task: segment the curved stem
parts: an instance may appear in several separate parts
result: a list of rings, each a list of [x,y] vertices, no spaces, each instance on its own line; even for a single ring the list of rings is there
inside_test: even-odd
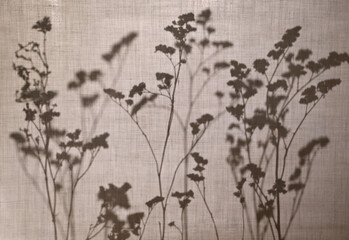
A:
[[[143,228],[139,237],[139,240],[142,240],[143,236],[144,235],[147,224],[153,209],[154,208],[150,208],[149,212],[148,213],[147,217],[144,223]]]
[[[195,183],[197,186],[197,188],[201,196],[201,198],[202,198],[207,210],[208,211],[211,218],[212,222],[214,226],[215,231],[216,239],[219,240],[219,235],[217,227],[215,220],[215,219],[211,210],[207,202],[206,198],[200,188],[200,187],[196,181]]]
[[[106,95],[103,100],[102,104],[99,109],[98,113],[93,120],[92,125],[87,135],[87,139],[90,139],[94,133],[104,112],[108,104],[108,96]],[[129,48],[127,47],[124,54],[121,58],[119,62],[116,74],[112,81],[110,88],[115,88],[116,85],[121,76],[123,68],[124,61],[125,61],[129,51]]]
[[[308,168],[306,177],[304,183],[304,187],[299,195],[297,203],[296,202],[295,207],[292,212],[291,217],[288,224],[287,225],[284,235],[282,239],[283,240],[287,239],[286,238],[292,223],[299,209],[302,198],[304,194],[305,188],[309,180],[311,170],[313,161],[316,155],[316,151],[308,164],[309,166]]]
[[[293,133],[291,138],[285,149],[285,151],[283,159],[283,166],[281,175],[281,179],[284,175],[286,163],[287,158],[289,150],[296,135],[304,122],[306,118],[320,101],[324,96],[323,94],[313,105],[308,111],[306,107],[306,109],[305,113],[302,119],[298,125],[294,133]]]

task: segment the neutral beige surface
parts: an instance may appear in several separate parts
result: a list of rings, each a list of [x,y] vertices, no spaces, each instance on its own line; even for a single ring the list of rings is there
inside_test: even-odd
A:
[[[51,16],[53,29],[48,35],[48,56],[52,71],[50,88],[59,91],[57,103],[63,116],[56,123],[74,130],[81,122],[77,95],[66,91],[66,85],[77,70],[99,68],[109,71],[99,56],[123,35],[133,30],[139,32],[139,37],[133,45],[118,87],[124,91],[142,80],[155,86],[154,72],[167,70],[169,66],[159,54],[154,54],[154,47],[159,43],[172,43],[171,37],[162,29],[180,14],[191,11],[197,13],[209,6],[213,13],[213,24],[217,29],[217,38],[226,38],[234,43],[234,48],[221,55],[221,59],[234,59],[251,64],[254,59],[264,57],[273,44],[280,38],[286,29],[298,25],[303,27],[300,38],[295,47],[312,48],[315,59],[326,56],[329,51],[349,51],[349,0],[308,0],[286,1],[282,0],[244,1],[231,0],[217,1],[174,1],[164,0],[150,1],[144,0],[132,1],[106,0],[84,1],[0,0],[0,79],[1,83],[0,96],[0,239],[18,240],[33,239],[51,239],[52,233],[47,209],[20,168],[13,143],[9,141],[8,134],[23,125],[23,106],[14,102],[15,90],[20,87],[20,81],[12,70],[13,55],[18,43],[38,38],[38,34],[30,29],[33,23],[44,16]],[[347,65],[327,76],[340,77],[343,81],[341,87],[329,95],[323,103],[305,123],[303,133],[297,137],[295,149],[312,137],[327,135],[331,140],[330,146],[320,153],[313,171],[309,187],[306,192],[301,210],[289,235],[290,239],[349,239],[349,173],[348,153],[349,129],[348,123],[349,109],[349,67]],[[100,208],[95,197],[99,187],[110,182],[119,185],[126,181],[132,183],[131,200],[135,210],[144,210],[144,202],[155,195],[156,178],[150,153],[136,128],[117,107],[110,105],[97,132],[110,131],[110,148],[99,155],[98,160],[79,187],[76,202],[77,238],[82,240]],[[217,220],[222,239],[241,239],[241,223],[240,206],[236,199],[232,197],[233,181],[225,160],[228,148],[224,142],[225,130],[232,118],[226,115],[208,133],[197,149],[211,161],[208,171],[208,196]],[[190,211],[190,240],[210,240],[214,237],[209,218],[200,201],[196,201]],[[141,115],[142,123],[156,147],[156,151],[160,153],[165,130],[166,114],[145,110]],[[201,98],[196,114],[216,111],[211,92],[217,88],[224,89],[226,80],[229,76],[224,74],[213,82]],[[170,141],[171,149],[166,160],[169,169],[173,169],[174,164],[182,154],[181,133],[174,131]],[[153,216],[145,239],[155,239],[158,233],[156,219],[160,212]],[[290,124],[294,126],[299,119],[296,111],[290,114]],[[179,111],[184,114],[185,100],[178,102]],[[174,210],[169,214],[178,220],[179,212]],[[171,231],[171,239],[175,239],[177,233]],[[177,202],[172,200],[171,204],[175,210]]]

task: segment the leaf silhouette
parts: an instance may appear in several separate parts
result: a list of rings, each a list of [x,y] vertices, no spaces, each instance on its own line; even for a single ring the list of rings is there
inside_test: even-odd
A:
[[[53,110],[54,109],[50,109],[40,115],[40,117],[42,121],[44,124],[48,123],[52,121],[54,117],[59,117],[60,115],[60,113]]]
[[[294,181],[298,179],[300,177],[301,173],[301,168],[297,167],[292,174],[289,179],[290,181]]]
[[[302,92],[302,98],[300,99],[300,103],[303,104],[308,104],[317,100],[318,98],[316,94],[316,87],[314,86],[310,86],[312,87],[309,87]]]
[[[132,99],[126,99],[125,101],[128,106],[132,106],[134,102],[133,101]]]
[[[85,107],[89,107],[93,105],[98,99],[99,98],[99,94],[95,93],[97,94],[94,94],[89,96],[85,96],[81,97],[82,106]]]
[[[214,65],[214,69],[216,70],[220,70],[228,68],[230,65],[228,62],[222,61],[220,62],[216,62]]]
[[[191,153],[191,155],[194,159],[194,161],[198,164],[206,165],[208,162],[208,160],[203,158],[198,152],[193,152],[195,153]]]
[[[210,20],[211,15],[211,11],[210,9],[206,9],[204,10],[199,14],[198,14],[196,22],[197,24],[204,25]]]
[[[153,198],[145,203],[149,208],[153,208],[156,204],[163,201],[164,199],[163,197],[157,196]]]
[[[138,213],[134,213],[127,216],[127,220],[132,233],[137,236],[141,235],[140,234],[140,229],[141,229],[140,225],[142,220],[144,216],[144,213],[142,212],[136,212]]]
[[[326,80],[319,82],[317,86],[317,90],[321,92],[322,94],[326,94],[336,86],[340,84],[341,82],[341,80],[339,79],[329,79],[327,80]]]
[[[92,150],[98,148],[108,148],[109,146],[106,140],[109,136],[109,133],[106,132],[93,138],[92,139],[91,141],[86,143],[83,145],[83,149],[84,151],[88,150]]]
[[[237,104],[235,108],[234,106],[226,107],[226,109],[227,111],[237,118],[237,120],[240,120],[242,115],[243,115],[244,107],[243,105],[239,104],[238,105]]]
[[[98,198],[103,201],[104,205],[111,206],[109,207],[114,208],[116,206],[126,209],[130,208],[130,205],[126,193],[131,187],[130,183],[125,183],[119,188],[112,184],[109,184],[109,186],[106,190],[105,188],[101,186],[98,194]]]
[[[287,194],[286,186],[286,182],[281,179],[277,179],[274,184],[272,188],[268,190],[268,193],[274,195],[274,196],[279,193],[285,194],[286,192]]]
[[[260,178],[263,178],[265,176],[265,172],[261,171],[263,170],[255,164],[254,163],[250,163],[241,168],[241,173],[243,174],[248,171],[250,172],[251,176],[254,180],[255,182],[259,182]]]
[[[95,81],[99,80],[102,75],[103,75],[101,71],[99,70],[94,70],[90,72],[89,78],[91,81]]]
[[[258,127],[260,129],[262,129],[267,123],[266,112],[265,110],[257,109],[256,109],[252,118],[246,118],[245,122],[252,128],[254,129]]]
[[[129,46],[135,39],[138,35],[138,33],[136,32],[131,32],[129,33],[114,44],[112,46],[110,51],[102,55],[102,59],[109,63],[119,54],[120,54],[121,50],[126,47],[130,47]]]
[[[125,96],[122,92],[118,92],[113,89],[109,89],[111,88],[107,89],[104,89],[104,92],[112,98],[121,100],[121,99],[125,98]]]
[[[142,94],[146,87],[146,84],[143,82],[139,83],[138,85],[134,85],[130,91],[129,96],[131,98],[135,97],[133,96],[137,94],[139,95],[143,95]]]
[[[133,105],[133,107],[130,114],[131,114],[131,116],[135,115],[135,114],[149,102],[150,102],[154,101],[157,97],[158,96],[154,94],[149,97],[144,96],[140,101]]]
[[[224,48],[229,48],[233,46],[233,43],[232,43],[228,41],[213,41],[212,44],[214,47],[219,48],[226,49]]]
[[[307,73],[304,69],[304,66],[299,64],[296,65],[291,63],[288,66],[288,71],[282,74],[283,77],[288,78],[299,78]]]
[[[287,97],[283,95],[269,95],[267,98],[267,100],[266,104],[269,109],[269,113],[273,115],[275,115],[277,112],[277,108],[281,102],[283,100]]]
[[[306,186],[302,183],[292,183],[288,185],[288,191],[297,191],[295,192],[299,191],[305,187]]]
[[[164,53],[165,55],[169,54],[167,55],[173,55],[175,53],[176,49],[172,47],[162,44],[159,45],[155,47],[155,52],[159,51],[160,52]]]
[[[296,26],[296,27],[289,29],[287,29],[285,33],[282,37],[282,40],[275,44],[275,46],[276,48],[285,49],[288,47],[294,46],[293,45],[293,43],[296,42],[297,39],[300,35],[301,26]]]
[[[277,82],[272,83],[267,86],[268,91],[274,92],[275,91],[281,88],[282,89],[287,92],[288,86],[287,82],[283,79],[280,79],[276,81]]]
[[[240,129],[240,128],[239,124],[233,123],[231,123],[228,128],[229,130],[236,129],[234,128]]]
[[[256,71],[262,74],[265,74],[267,70],[269,65],[270,65],[268,61],[265,59],[258,59],[254,61],[253,65]]]
[[[198,175],[200,174],[190,173],[192,174],[187,174],[187,177],[191,180],[195,182],[199,182],[204,180],[206,178],[203,176]]]
[[[45,34],[47,32],[51,31],[52,27],[52,25],[49,17],[44,17],[43,19],[36,22],[32,27],[34,29],[38,30],[39,32],[43,32]]]
[[[184,198],[182,197],[194,198],[194,192],[191,190],[190,190],[186,192],[179,192],[177,191],[171,194],[171,196],[179,199]]]
[[[37,111],[34,109],[32,109],[30,108],[28,103],[27,102],[26,106],[27,107],[22,110],[24,111],[26,116],[25,117],[25,121],[34,121],[35,119],[35,118]]]
[[[298,153],[299,157],[302,158],[306,157],[308,155],[314,150],[316,146],[325,147],[329,143],[329,139],[326,137],[319,137],[321,138],[311,140],[311,141],[307,143],[307,145],[300,149]]]
[[[229,142],[230,144],[234,144],[235,140],[234,136],[231,134],[227,134],[226,137],[226,142]]]
[[[298,53],[296,57],[296,60],[301,61],[303,64],[304,62],[304,61],[308,59],[312,53],[313,52],[309,49],[299,49]]]
[[[310,71],[314,73],[318,73],[323,67],[322,64],[318,63],[319,62],[309,61],[306,66]]]
[[[80,129],[77,129],[73,132],[66,133],[68,134],[66,135],[69,139],[74,140],[78,140],[80,135],[81,131]]]
[[[192,129],[192,131],[191,131],[193,135],[195,135],[199,133],[200,131],[199,124],[197,122],[194,122],[190,123],[190,125]]]
[[[18,132],[14,132],[10,134],[10,138],[12,138],[17,144],[21,144],[26,142],[26,138],[25,137],[22,133]]]
[[[167,225],[171,227],[175,226],[175,222],[173,221],[172,221]]]
[[[196,120],[198,124],[207,124],[213,120],[214,119],[212,115],[208,114],[203,114],[201,117]]]
[[[160,85],[162,86],[158,88],[164,89],[167,89],[171,87],[171,81],[174,77],[173,75],[166,73],[161,72],[157,72],[156,74],[156,78],[157,80],[162,82],[165,85]]]
[[[216,91],[215,94],[215,95],[218,99],[222,99],[224,97],[224,93],[220,91]]]

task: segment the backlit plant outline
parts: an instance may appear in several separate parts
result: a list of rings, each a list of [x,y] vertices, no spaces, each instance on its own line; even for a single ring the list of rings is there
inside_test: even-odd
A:
[[[147,219],[149,218],[153,208],[157,203],[161,204],[162,214],[162,221],[160,224],[160,239],[165,239],[166,226],[175,227],[180,232],[182,239],[186,239],[187,230],[185,214],[188,205],[193,197],[193,192],[187,189],[187,184],[185,184],[185,192],[179,192],[171,193],[178,171],[183,163],[187,162],[191,152],[196,146],[204,134],[210,122],[222,115],[224,111],[218,113],[215,118],[209,114],[204,114],[201,117],[190,123],[192,109],[197,100],[205,87],[217,73],[230,65],[225,62],[218,62],[214,64],[213,73],[210,75],[210,70],[205,64],[207,63],[223,50],[232,46],[231,42],[225,41],[210,41],[209,36],[216,30],[212,27],[206,25],[210,19],[211,13],[209,9],[199,14],[196,23],[201,26],[204,34],[204,38],[197,42],[194,38],[190,38],[189,43],[187,43],[187,35],[198,30],[190,24],[195,22],[194,14],[190,13],[179,16],[177,20],[173,21],[171,25],[166,27],[165,30],[171,33],[175,39],[174,47],[162,44],[155,47],[155,52],[161,52],[169,61],[173,68],[173,75],[165,72],[157,72],[156,76],[158,92],[149,90],[144,82],[134,86],[129,93],[127,99],[124,93],[110,88],[104,90],[117,105],[129,116],[131,120],[138,128],[145,139],[150,150],[155,164],[159,188],[159,194],[145,204],[149,207]],[[169,109],[169,116],[163,150],[159,159],[156,154],[147,134],[140,125],[137,114],[141,108],[152,103],[159,97],[169,100],[170,106],[153,104],[151,107],[164,108]],[[165,157],[173,121],[175,116],[179,122],[184,134],[184,150],[186,150],[188,128],[191,127],[192,138],[191,145],[182,158],[175,169],[172,178],[170,186],[166,193],[162,186],[162,174]],[[195,72],[189,71],[189,106],[185,121],[183,121],[180,115],[176,112],[175,105],[176,90],[179,83],[180,73],[182,66],[188,64],[188,57],[194,45],[199,49],[201,57],[200,61],[196,67]],[[181,210],[181,229],[173,221],[168,224],[166,220],[166,213],[170,196],[178,199]],[[203,71],[206,75],[206,79],[193,98],[193,83],[199,71]],[[217,227],[212,214],[207,203],[205,195],[202,195],[205,205],[209,212],[214,225],[217,239],[219,239]],[[204,59],[204,51],[212,45],[216,50],[208,57]],[[194,174],[185,174],[198,185]],[[137,102],[133,99],[137,95],[148,95],[143,97]],[[146,224],[144,224],[143,228],[138,237],[142,239]],[[178,61],[173,59],[178,51]]]
[[[268,53],[268,59],[256,59],[253,63],[253,68],[259,76],[255,79],[251,69],[244,64],[232,59],[230,72],[232,79],[226,83],[234,90],[230,95],[232,102],[226,109],[236,120],[230,124],[226,140],[231,144],[227,161],[231,167],[236,187],[234,194],[240,201],[243,211],[243,220],[246,215],[251,239],[264,239],[269,228],[273,239],[283,240],[287,237],[293,220],[299,209],[305,188],[308,182],[312,165],[317,152],[329,143],[329,139],[325,137],[320,137],[312,140],[299,151],[298,155],[300,159],[299,163],[290,177],[287,187],[285,177],[289,153],[293,142],[303,123],[316,106],[332,89],[340,84],[342,80],[335,78],[331,78],[315,82],[329,70],[349,62],[349,57],[347,53],[330,52],[328,57],[322,58],[317,61],[309,60],[312,53],[311,49],[299,49],[296,55],[290,51],[300,34],[301,27],[297,26],[287,30],[280,41],[275,44],[273,49]],[[304,108],[304,113],[298,125],[293,129],[286,127],[286,117],[290,107],[297,99]],[[289,192],[294,194],[291,214],[286,224],[281,223],[281,196]],[[265,105],[254,109],[248,108],[248,101],[258,93],[265,95]],[[246,202],[246,186],[248,179],[253,181],[247,184],[253,189],[251,201]],[[272,186],[266,191],[264,188],[266,177],[271,176],[274,170],[274,178]],[[283,62],[289,68],[281,74],[280,78],[276,79],[278,70]],[[261,149],[260,156],[253,156],[251,149],[255,143],[255,149]],[[249,211],[251,211],[256,224],[255,229],[252,225]],[[275,159],[274,169],[270,167],[273,156]],[[265,80],[258,79],[261,75]],[[247,204],[253,204],[250,209]],[[265,222],[262,229],[263,220]]]
[[[37,160],[44,175],[45,192],[41,191],[39,184],[21,161],[23,169],[48,204],[54,229],[54,238],[58,239],[58,227],[67,240],[71,236],[74,240],[73,221],[74,193],[79,181],[84,177],[102,148],[108,148],[108,132],[92,138],[109,98],[125,111],[144,137],[154,158],[159,186],[159,195],[146,202],[148,214],[139,212],[128,214],[126,220],[120,220],[116,211],[131,208],[126,194],[131,187],[127,182],[119,188],[112,184],[107,188],[101,187],[97,198],[102,201],[100,213],[95,224],[90,226],[86,239],[92,239],[107,227],[108,220],[113,223],[108,239],[128,239],[133,234],[142,240],[149,219],[155,206],[161,205],[162,219],[160,226],[160,240],[165,239],[167,226],[176,228],[183,239],[187,239],[185,213],[188,206],[194,197],[194,192],[186,187],[183,192],[172,192],[178,171],[183,164],[188,172],[188,160],[191,156],[197,165],[192,173],[185,174],[196,186],[213,222],[217,240],[219,235],[213,214],[206,200],[206,195],[204,171],[208,161],[198,154],[192,152],[199,142],[212,122],[224,113],[219,111],[215,117],[209,114],[205,114],[190,123],[192,108],[205,87],[211,79],[210,69],[204,66],[207,60],[202,58],[194,72],[189,71],[189,109],[184,122],[176,112],[175,107],[176,90],[180,77],[181,67],[188,64],[188,56],[193,45],[197,46],[202,55],[207,45],[211,44],[218,49],[212,54],[212,58],[221,50],[232,46],[231,42],[224,41],[218,42],[210,41],[208,36],[214,32],[213,28],[206,25],[211,14],[207,9],[197,16],[196,24],[203,26],[204,39],[198,41],[191,39],[187,43],[187,37],[197,29],[191,25],[195,20],[193,13],[184,14],[165,29],[173,35],[176,40],[176,46],[158,45],[155,50],[164,54],[173,66],[173,75],[162,72],[155,73],[159,92],[149,90],[144,82],[133,87],[127,97],[122,93],[113,89],[119,79],[128,48],[137,35],[134,31],[114,45],[109,53],[103,55],[103,59],[109,63],[122,49],[126,50],[119,65],[116,76],[108,89],[101,79],[102,74],[100,70],[94,70],[89,73],[81,71],[76,74],[76,79],[68,84],[69,89],[79,89],[82,106],[86,108],[96,106],[99,95],[83,95],[80,87],[89,81],[98,83],[107,95],[101,103],[90,127],[85,126],[82,118],[82,131],[78,129],[68,133],[64,130],[54,128],[52,123],[54,119],[60,116],[53,101],[57,93],[47,90],[50,72],[46,54],[46,37],[51,28],[50,20],[46,17],[36,23],[33,28],[43,33],[43,43],[30,42],[25,45],[19,45],[19,50],[15,54],[17,61],[23,61],[24,65],[14,64],[14,69],[25,84],[17,94],[17,101],[25,104],[24,112],[27,126],[11,134],[23,159],[29,157]],[[263,76],[267,85],[262,80],[251,77],[251,70],[246,65],[236,61],[215,63],[213,72],[231,67],[230,72],[233,79],[227,83],[235,91],[230,93],[232,103],[226,110],[238,120],[232,123],[229,128],[234,134],[226,135],[231,147],[227,162],[231,165],[237,190],[233,193],[241,202],[243,213],[243,224],[246,215],[251,239],[264,239],[269,228],[274,239],[286,239],[293,220],[298,211],[316,154],[319,150],[327,145],[329,141],[327,137],[321,137],[311,141],[299,151],[299,164],[289,178],[288,190],[284,178],[287,159],[293,141],[306,118],[331,89],[340,84],[341,79],[328,79],[311,86],[325,71],[349,61],[348,54],[331,52],[328,57],[315,61],[308,60],[311,54],[310,49],[300,49],[296,55],[288,52],[298,38],[301,26],[286,31],[281,41],[275,44],[275,48],[268,53],[268,57],[275,61],[275,67],[270,76],[266,73],[272,62],[265,59],[257,59],[253,64],[255,71]],[[169,117],[164,145],[161,157],[157,158],[148,137],[141,126],[137,114],[145,106],[163,107],[153,103],[156,98],[162,98],[170,102]],[[178,119],[184,131],[184,142],[187,143],[188,126],[191,127],[192,139],[190,147],[184,144],[184,154],[174,171],[169,189],[165,191],[162,187],[161,179],[164,160],[174,117]],[[66,170],[70,176],[71,192],[66,219],[67,223],[66,231],[57,216],[57,196],[64,186],[57,180]],[[300,104],[305,106],[304,115],[288,141],[287,137],[290,132],[284,125],[288,109],[300,94]],[[285,226],[281,222],[281,195],[288,191],[295,192],[291,215]],[[258,164],[253,163],[251,153],[252,135],[267,126],[268,130],[265,141],[257,142],[258,147],[263,150]],[[247,113],[247,102],[265,86],[266,109],[257,109],[250,118]],[[168,222],[166,213],[170,197],[177,199],[181,210],[181,223],[179,227],[174,221]],[[249,215],[244,186],[248,180],[246,173],[250,174],[252,193],[253,212],[256,224],[255,231]],[[263,189],[271,160],[275,154],[275,181],[267,192]],[[196,75],[201,70],[209,76],[194,97],[192,85]],[[282,79],[275,80],[277,71],[284,61],[288,66],[288,70],[282,74]],[[32,56],[36,56],[41,64],[39,68]],[[215,92],[219,100],[223,97],[223,92]],[[305,82],[300,78],[307,76],[307,71],[311,75]],[[138,101],[134,98],[137,94],[142,98]],[[269,146],[273,147],[273,151],[267,152]],[[248,160],[248,164],[243,163],[244,157]],[[178,54],[178,61],[172,58]],[[265,225],[260,228],[262,219]],[[284,153],[279,149],[284,146]],[[243,228],[243,239],[246,234]],[[276,216],[273,215],[276,206]]]

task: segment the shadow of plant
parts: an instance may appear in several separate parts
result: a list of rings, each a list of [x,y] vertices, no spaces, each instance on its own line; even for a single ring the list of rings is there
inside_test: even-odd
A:
[[[107,141],[109,133],[93,136],[101,114],[95,118],[87,137],[82,138],[80,129],[70,132],[54,127],[54,120],[61,115],[57,110],[58,106],[54,102],[57,96],[57,92],[48,90],[50,69],[46,54],[47,34],[53,29],[49,17],[45,17],[37,22],[32,28],[43,34],[43,43],[32,41],[24,45],[20,43],[18,49],[15,53],[16,63],[13,63],[13,68],[24,83],[21,89],[16,92],[16,102],[24,104],[25,126],[18,131],[9,135],[15,141],[18,151],[19,161],[25,174],[32,182],[36,189],[48,206],[51,215],[54,232],[54,239],[59,239],[59,234],[67,240],[70,238],[75,239],[74,222],[73,214],[75,193],[79,182],[87,174],[101,149],[109,148]],[[101,72],[95,69],[88,76],[82,71],[77,74],[78,81],[70,82],[67,88],[74,89],[81,87],[86,81],[87,76],[91,82],[93,81],[100,82]],[[92,106],[98,99],[98,95],[84,96],[80,92],[82,107],[87,108]],[[128,46],[137,35],[133,33],[119,43]],[[59,204],[63,209],[65,214],[58,216]],[[106,97],[99,112],[103,112],[107,101]],[[42,174],[42,180],[37,175],[37,168]],[[113,58],[117,53],[113,47]],[[37,163],[31,163],[29,159],[33,159]],[[64,190],[71,194],[60,193]],[[82,120],[83,129],[85,126]]]
[[[229,132],[226,139],[231,145],[227,159],[233,173],[237,191],[233,193],[240,201],[243,210],[242,216],[247,218],[248,228],[251,239],[264,239],[268,230],[270,229],[273,239],[286,239],[293,220],[299,208],[309,177],[311,168],[317,151],[326,146],[329,142],[328,137],[322,137],[312,140],[303,148],[299,152],[300,161],[298,166],[290,177],[288,185],[285,180],[285,170],[287,166],[289,152],[296,136],[305,120],[317,105],[330,91],[341,83],[340,79],[317,80],[327,71],[340,66],[344,63],[349,63],[349,57],[347,53],[330,52],[328,57],[314,61],[309,59],[312,53],[311,49],[299,49],[297,54],[289,52],[300,35],[301,26],[297,26],[286,31],[282,38],[267,55],[269,59],[256,59],[253,63],[253,70],[266,80],[251,77],[253,71],[244,64],[234,60],[230,62],[231,67],[230,72],[232,79],[226,84],[234,90],[230,93],[231,103],[226,109],[235,119],[229,127]],[[295,129],[286,126],[286,120],[290,107],[300,107],[293,104],[298,97],[300,106],[304,108],[304,113]],[[293,202],[290,216],[287,224],[281,223],[282,205],[281,196],[285,194],[293,195]],[[249,100],[259,94],[265,97],[264,107],[253,108],[248,106]],[[288,69],[282,73],[280,79],[275,79],[281,64],[286,64]],[[264,182],[267,177],[274,178],[274,183],[266,191]],[[246,184],[252,189],[252,201],[246,201]],[[252,149],[259,149],[259,157],[252,157]],[[253,228],[250,214],[257,224]],[[275,164],[271,167],[273,160]]]
[[[131,121],[136,125],[146,141],[153,158],[159,187],[158,194],[146,203],[148,207],[148,214],[146,220],[143,224],[141,234],[138,239],[142,239],[150,215],[155,205],[161,205],[162,218],[159,224],[159,231],[160,239],[165,239],[167,226],[173,227],[177,229],[181,235],[181,239],[188,239],[188,227],[186,211],[189,204],[193,198],[193,191],[188,189],[187,176],[196,184],[207,209],[211,217],[215,230],[217,239],[219,239],[218,230],[212,213],[210,209],[205,196],[201,191],[199,182],[193,174],[188,174],[188,159],[191,153],[200,141],[211,123],[225,112],[223,108],[216,116],[206,113],[196,119],[192,119],[192,113],[194,106],[209,82],[223,70],[229,67],[229,63],[221,61],[210,63],[219,53],[226,49],[230,48],[233,44],[228,41],[211,41],[210,36],[216,31],[209,23],[211,16],[211,11],[208,9],[203,11],[195,18],[194,13],[189,13],[181,15],[168,26],[164,30],[172,35],[175,41],[174,45],[170,46],[165,44],[160,44],[155,47],[155,53],[160,53],[164,55],[172,67],[174,73],[158,72],[155,75],[157,83],[157,90],[152,90],[144,82],[134,85],[128,94],[116,90],[112,88],[107,88],[103,90],[110,98],[114,102],[129,116]],[[169,114],[166,129],[166,133],[161,154],[157,156],[147,134],[142,127],[138,116],[141,110],[146,107],[152,107],[169,110]],[[166,176],[171,178],[169,189],[164,189],[163,185],[163,169],[166,153],[168,149],[168,143],[171,133],[174,130],[173,123],[174,118],[178,121],[180,126],[179,130],[183,131],[183,144],[184,156],[179,161],[173,172],[173,176]],[[178,95],[178,87],[179,83],[188,84],[189,89],[187,114],[183,117],[177,112],[175,103]],[[167,223],[168,204],[171,196],[178,199],[181,212],[180,227],[173,221]],[[179,170],[184,163],[185,171],[184,191],[171,193]],[[195,49],[199,51],[200,61],[194,67],[190,65],[190,57]],[[189,71],[188,81],[180,80],[181,72],[186,65]],[[203,39],[196,39],[191,35],[197,31],[197,26],[202,29]],[[198,89],[194,89],[194,83],[197,77],[204,77],[204,82],[199,84]],[[219,102],[223,96],[223,92],[216,92]],[[156,103],[159,98],[165,101],[165,105]],[[207,50],[210,54],[208,56],[204,55]],[[208,66],[212,64],[213,68]]]
[[[51,216],[55,240],[61,235],[64,239],[75,238],[74,215],[74,199],[78,184],[91,168],[100,151],[109,147],[107,140],[110,133],[94,135],[109,102],[115,103],[138,129],[146,142],[153,159],[158,187],[158,193],[145,203],[146,213],[141,212],[129,213],[131,207],[127,195],[131,185],[126,183],[120,187],[110,184],[108,188],[100,187],[98,198],[102,203],[95,223],[90,226],[85,240],[96,238],[103,230],[110,240],[124,240],[134,236],[140,240],[144,237],[153,210],[159,206],[162,216],[158,221],[160,240],[167,238],[168,227],[178,231],[181,239],[188,239],[188,208],[194,199],[194,191],[188,188],[191,182],[196,188],[199,196],[202,200],[209,215],[214,229],[215,238],[219,240],[219,229],[207,199],[207,192],[205,171],[209,162],[198,152],[193,152],[210,126],[227,111],[235,120],[230,124],[226,139],[230,146],[227,161],[231,168],[237,189],[233,194],[241,203],[243,224],[242,239],[245,239],[245,217],[251,239],[266,239],[269,230],[273,239],[284,240],[299,209],[317,152],[329,144],[328,137],[315,138],[298,151],[299,162],[286,183],[286,172],[289,153],[296,136],[305,120],[318,104],[330,91],[341,83],[341,79],[333,78],[319,81],[325,72],[349,62],[348,53],[331,52],[328,57],[314,61],[309,59],[313,51],[300,48],[296,54],[290,52],[300,34],[301,26],[288,29],[267,55],[268,59],[256,59],[253,63],[253,69],[237,61],[215,61],[218,54],[232,47],[232,42],[210,40],[216,29],[211,26],[211,12],[208,8],[196,16],[192,13],[182,14],[163,30],[172,34],[174,45],[159,44],[155,48],[155,53],[161,53],[168,61],[174,72],[155,72],[156,90],[142,82],[133,86],[127,94],[115,89],[122,72],[130,47],[137,36],[137,32],[131,32],[118,41],[101,58],[112,68],[112,79],[106,79],[102,70],[94,69],[90,71],[80,70],[68,84],[68,89],[78,93],[82,109],[81,128],[71,132],[54,127],[54,120],[60,117],[55,101],[57,93],[48,89],[50,69],[46,54],[47,33],[51,31],[52,25],[48,16],[39,21],[32,27],[43,34],[42,44],[32,41],[24,45],[20,44],[15,54],[16,60],[12,67],[23,81],[23,86],[16,94],[16,101],[24,105],[25,126],[10,136],[16,143],[22,168],[48,206]],[[192,118],[194,106],[212,79],[229,69],[232,79],[227,82],[230,105],[222,110],[224,94],[221,90],[215,92],[217,103],[217,115],[205,113],[196,118]],[[169,111],[161,153],[157,155],[146,131],[142,128],[140,113],[146,106]],[[168,188],[164,186],[164,165],[172,131],[183,132],[183,156],[172,171]],[[287,114],[297,99],[305,111],[295,129],[286,126]],[[188,91],[188,103],[184,117],[177,112],[176,101],[186,93],[180,95],[179,81]],[[287,223],[282,222],[282,195],[290,195],[293,201]],[[176,216],[168,216],[169,199],[177,199],[179,206],[179,223],[173,220]],[[180,168],[184,168],[184,191],[175,191],[174,186]],[[62,206],[66,214],[58,219],[57,212],[60,192],[68,191],[67,199],[62,198]],[[265,99],[263,107],[250,108],[248,104],[258,94]],[[41,180],[30,171],[28,158],[35,161],[42,174]],[[99,87],[93,94],[84,92],[85,87],[91,84]],[[85,116],[89,112],[94,113],[92,122],[88,123]],[[189,172],[189,159],[193,159],[195,165],[193,172]],[[195,65],[190,56],[199,53],[199,60]],[[199,28],[203,34],[201,38],[192,37]],[[186,82],[182,72],[185,67],[189,70]],[[283,63],[288,69],[277,77]],[[198,78],[205,78],[195,90],[195,83]],[[267,177],[273,181],[269,187],[265,187]],[[252,156],[252,149],[258,151],[258,157]],[[174,119],[178,121],[179,129],[173,123]],[[251,190],[251,199],[245,193]]]

